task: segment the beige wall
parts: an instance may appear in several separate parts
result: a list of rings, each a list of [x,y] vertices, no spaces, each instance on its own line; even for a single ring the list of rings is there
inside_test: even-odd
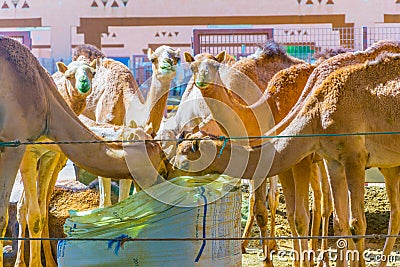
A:
[[[90,34],[97,36],[104,32],[100,40],[103,50],[110,56],[129,56],[133,54],[143,53],[143,49],[147,49],[149,44],[173,44],[182,45],[182,49],[189,49],[190,39],[194,27],[205,27],[209,24],[234,22],[239,25],[243,21],[251,27],[268,27],[273,24],[293,24],[318,22],[342,27],[347,23],[356,27],[369,26],[384,23],[384,14],[400,14],[400,4],[396,4],[396,0],[311,0],[312,4],[307,4],[307,0],[271,0],[217,0],[176,0],[172,1],[158,0],[129,0],[124,7],[122,0],[108,0],[105,8],[100,0],[22,0],[15,7],[10,0],[4,0],[10,8],[0,8],[0,30],[16,30],[15,19],[40,18],[42,28],[36,28],[32,30],[33,51],[40,57],[67,58],[71,57],[71,46],[85,42],[85,35],[77,31],[84,30],[88,39]],[[112,22],[115,26],[103,27],[103,22],[90,20],[97,18],[122,18]],[[344,21],[338,21],[330,15],[344,15]],[[153,24],[157,25],[123,27],[124,24],[134,25]],[[98,7],[91,7],[93,1],[97,3]],[[81,18],[87,18],[83,26]],[[120,7],[111,7],[114,2]],[[197,21],[202,21],[201,25],[196,25]],[[162,32],[167,32],[166,36],[162,36]],[[29,5],[24,7],[24,1]],[[323,21],[317,20],[323,17]]]

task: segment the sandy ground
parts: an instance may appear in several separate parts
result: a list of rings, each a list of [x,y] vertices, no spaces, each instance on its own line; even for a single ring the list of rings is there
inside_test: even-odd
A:
[[[58,237],[63,237],[63,224],[68,215],[68,210],[72,209],[79,210],[86,210],[98,207],[98,192],[95,190],[82,190],[81,186],[73,181],[73,168],[70,162],[64,170],[58,183],[58,188],[53,195],[51,200],[50,213],[51,236]],[[389,220],[389,205],[386,194],[385,189],[378,186],[366,186],[365,204],[367,223],[367,234],[386,234]],[[250,241],[246,254],[243,254],[242,261],[243,266],[262,266],[258,255],[261,251],[261,247],[258,241]],[[277,214],[276,235],[280,237],[291,235],[285,215],[285,205],[283,197],[281,193],[279,200],[279,204]],[[288,256],[291,245],[291,240],[278,240],[278,245],[279,255],[275,255],[273,259],[275,266],[291,266],[291,257]],[[366,247],[370,252],[368,255],[371,260],[367,261],[367,266],[376,264],[372,259],[378,255],[383,247],[384,240],[380,239],[366,239]],[[243,195],[242,220],[242,226],[244,226],[247,215],[248,195],[248,188],[244,185],[242,188]],[[397,241],[393,254],[394,256],[390,266],[400,266],[400,242]],[[259,233],[256,224],[252,229],[252,236],[257,237]],[[67,190],[62,186],[69,185],[75,184],[75,190]],[[331,240],[329,246],[334,250],[336,240]],[[333,235],[331,220],[329,235]],[[54,242],[54,253],[56,253],[56,242]],[[310,205],[311,207],[312,198],[310,194]],[[13,197],[18,199],[18,194]],[[331,266],[335,266],[332,262]]]
[[[366,186],[365,202],[367,225],[367,235],[372,234],[386,234],[390,215],[390,207],[387,198],[385,188],[378,186]],[[384,239],[366,239],[366,262],[367,266],[375,266],[383,247]],[[274,266],[291,266],[293,257],[288,256],[291,245],[291,240],[277,240],[279,253],[273,257]],[[291,236],[285,213],[285,202],[281,193],[279,200],[279,204],[277,213],[276,236]],[[247,251],[249,253],[243,255],[242,260],[243,266],[262,266],[258,256],[261,251],[261,247],[258,241],[250,241]],[[391,263],[387,266],[400,266],[400,241],[398,240],[391,256]],[[246,208],[248,192],[244,186],[243,191],[243,213],[247,212]],[[338,241],[333,239],[329,241],[329,246],[332,250],[332,257],[335,256],[334,251],[336,251],[336,242]],[[257,226],[253,225],[252,236],[257,237],[259,232]],[[333,226],[331,217],[329,229],[329,235],[333,235]],[[312,199],[310,194],[310,207]],[[246,219],[244,213],[242,220]],[[332,260],[331,266],[335,265]]]

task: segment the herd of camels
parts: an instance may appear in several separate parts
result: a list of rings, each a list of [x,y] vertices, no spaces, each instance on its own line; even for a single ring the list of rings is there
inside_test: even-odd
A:
[[[315,63],[310,64],[290,56],[272,39],[260,46],[256,53],[238,60],[223,51],[216,55],[205,53],[194,56],[185,51],[184,58],[193,73],[175,115],[164,119],[168,94],[180,57],[180,51],[167,46],[147,51],[153,70],[149,94],[144,98],[129,69],[121,63],[108,58],[94,46],[84,45],[76,47],[71,64],[57,63],[58,72],[51,76],[27,48],[15,40],[0,36],[0,142],[60,141],[57,145],[35,144],[0,147],[0,194],[2,202],[7,204],[18,170],[22,177],[24,191],[18,204],[19,235],[24,237],[26,226],[32,238],[49,237],[47,218],[50,198],[59,173],[69,159],[81,168],[99,176],[102,207],[111,205],[110,192],[110,179],[120,179],[120,201],[128,197],[132,181],[137,190],[144,189],[162,180],[182,175],[203,175],[211,173],[222,173],[249,180],[251,187],[249,216],[243,235],[248,237],[255,218],[262,237],[274,236],[278,179],[282,187],[287,209],[287,217],[293,236],[308,236],[310,216],[308,198],[310,186],[313,192],[311,236],[319,235],[322,220],[322,236],[328,235],[329,218],[333,212],[334,231],[337,236],[365,235],[366,229],[364,202],[365,169],[378,166],[385,179],[387,193],[391,207],[388,235],[398,235],[400,228],[400,158],[396,149],[400,144],[396,134],[365,134],[399,132],[397,121],[400,116],[400,43],[392,41],[379,41],[364,51],[355,52],[342,48],[321,53]],[[42,244],[46,266],[58,266],[52,255],[49,241],[30,240],[29,266],[41,266],[41,250]],[[118,138],[148,140],[123,145],[119,142],[107,143],[97,132],[110,127],[118,132]],[[276,241],[263,239],[263,266],[272,266],[271,251],[276,249]],[[8,220],[7,205],[0,205],[0,232],[4,238]],[[348,249],[364,252],[364,238],[348,239]],[[300,254],[309,249],[308,239],[295,239],[292,248]],[[23,254],[24,241],[19,241],[16,266],[26,266]],[[388,256],[393,248],[396,238],[391,236],[386,241],[382,254]],[[310,259],[301,257],[293,262],[293,266],[308,266],[316,264]],[[351,266],[365,266],[365,261],[361,258],[350,262]],[[327,250],[327,241],[322,239],[321,251]],[[345,266],[349,263],[345,259],[337,262],[337,266]],[[317,241],[312,239],[311,248],[317,252]],[[271,217],[269,234],[267,198]],[[83,141],[88,141],[77,145],[62,141]],[[330,260],[326,256],[321,264],[328,265]],[[222,137],[248,137],[241,139],[217,138]],[[248,243],[244,241],[241,248],[244,252]],[[386,266],[387,261],[381,261],[378,266]],[[0,266],[4,262],[0,254]]]

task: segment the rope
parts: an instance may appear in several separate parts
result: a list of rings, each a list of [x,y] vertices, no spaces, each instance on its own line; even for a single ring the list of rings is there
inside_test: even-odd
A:
[[[258,136],[234,136],[230,137],[224,136],[215,137],[195,138],[162,139],[138,140],[94,140],[64,141],[23,141],[17,140],[4,142],[0,142],[0,147],[17,147],[21,145],[44,145],[73,144],[96,143],[128,143],[151,142],[162,142],[171,141],[180,142],[184,141],[207,140],[217,140],[224,141],[223,148],[228,140],[243,140],[266,139],[272,139],[295,138],[301,138],[324,137],[333,137],[356,136],[386,135],[399,135],[400,131],[390,131],[388,132],[360,132],[348,133],[314,134],[288,135],[280,135]]]
[[[56,241],[60,240],[73,241],[108,241],[112,244],[118,241],[123,243],[119,245],[123,245],[124,242],[133,241],[209,241],[216,241],[220,240],[225,241],[234,240],[232,241],[247,240],[291,240],[314,239],[359,239],[363,238],[370,239],[385,239],[391,237],[398,238],[400,235],[370,234],[372,235],[364,235],[342,236],[299,236],[295,237],[291,236],[267,237],[208,237],[186,238],[132,238],[124,235],[116,238],[41,238],[19,237],[4,237],[0,238],[0,241],[11,241],[20,240],[24,241],[39,240],[45,240]]]

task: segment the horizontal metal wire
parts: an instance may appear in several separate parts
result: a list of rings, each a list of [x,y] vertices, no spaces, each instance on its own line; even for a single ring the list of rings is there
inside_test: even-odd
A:
[[[266,139],[272,139],[295,138],[301,138],[324,137],[333,137],[356,136],[386,135],[399,135],[400,131],[388,131],[386,132],[365,132],[343,133],[310,134],[292,135],[280,135],[258,136],[234,136],[230,137],[224,136],[213,137],[195,138],[187,138],[165,139],[134,140],[89,140],[67,141],[23,141],[17,140],[5,142],[0,142],[0,147],[17,147],[21,145],[42,145],[49,144],[47,145],[58,144],[73,144],[96,143],[128,143],[151,142],[164,142],[168,141],[177,142],[185,141],[204,140],[219,140],[223,141],[230,140],[243,140]]]
[[[131,238],[67,238],[41,238],[19,237],[6,237],[0,238],[0,241],[25,240],[23,241],[36,240],[48,240],[55,241],[59,240],[78,241],[109,241],[113,240],[136,241],[185,241],[222,240],[228,241],[231,240],[289,240],[312,239],[359,239],[363,238],[370,239],[385,239],[389,237],[394,237],[398,238],[400,235],[370,234],[372,235],[365,235],[343,236],[299,236],[295,237],[291,236],[267,237],[210,237],[200,238],[202,237],[194,238]]]

